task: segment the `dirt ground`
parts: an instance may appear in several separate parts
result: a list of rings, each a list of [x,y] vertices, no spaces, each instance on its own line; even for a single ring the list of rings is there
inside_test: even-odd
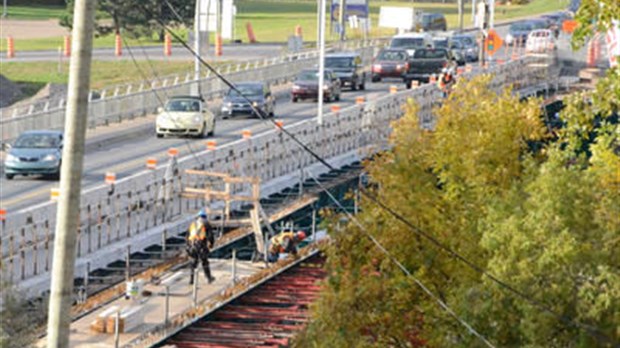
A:
[[[31,39],[63,36],[69,34],[69,31],[65,28],[59,25],[57,19],[49,20],[22,20],[0,19],[0,37],[4,38],[11,35],[15,39]]]

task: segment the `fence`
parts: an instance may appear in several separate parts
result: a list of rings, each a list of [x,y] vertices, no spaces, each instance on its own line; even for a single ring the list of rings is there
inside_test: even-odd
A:
[[[89,129],[154,113],[170,95],[188,95],[196,84],[193,73],[183,75],[176,75],[137,84],[124,85],[98,91],[91,91],[88,114]],[[291,54],[269,59],[264,59],[225,65],[217,69],[233,82],[250,81],[262,81],[272,84],[285,83],[290,80],[302,69],[312,65],[318,55],[315,50],[296,54]],[[66,100],[48,101],[11,109],[3,109],[0,118],[2,142],[9,142],[24,131],[36,129],[63,129],[65,121]],[[350,41],[331,47],[335,49],[349,50],[356,49],[361,53],[365,63],[369,63],[374,53],[374,49],[381,44],[383,40],[371,40],[369,41]],[[200,87],[204,97],[210,99],[220,96],[228,89],[219,79],[208,71],[200,81]]]
[[[261,196],[264,197],[281,189],[286,180],[297,179],[302,168],[318,174],[327,170],[280,131],[275,128],[247,139],[240,139],[217,148],[179,159],[176,164],[143,171],[118,181],[114,186],[103,185],[83,192],[80,211],[80,223],[76,252],[78,259],[90,256],[93,269],[106,265],[110,260],[96,255],[106,249],[109,256],[123,254],[127,245],[135,246],[134,240],[152,229],[165,227],[171,234],[173,224],[178,232],[184,228],[183,216],[198,209],[201,203],[197,200],[181,198],[183,171],[190,168],[228,173],[232,175],[255,176],[261,179]],[[402,115],[402,107],[408,98],[414,98],[420,106],[419,116],[425,127],[433,127],[432,106],[442,97],[440,92],[434,85],[425,85],[419,88],[386,95],[374,101],[355,105],[327,115],[322,126],[317,125],[316,119],[308,119],[284,127],[314,151],[336,165],[358,160],[386,147],[390,130],[389,123]],[[23,283],[48,274],[51,266],[56,210],[56,203],[50,202],[9,215],[1,224],[0,246],[3,278],[12,282]],[[490,86],[498,90],[507,84],[518,84],[522,86],[537,82],[533,76],[539,73],[527,67],[527,58],[487,69],[496,76]]]

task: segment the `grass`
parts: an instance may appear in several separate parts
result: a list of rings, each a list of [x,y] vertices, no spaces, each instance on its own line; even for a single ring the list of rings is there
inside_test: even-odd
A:
[[[11,6],[10,1],[7,7],[7,15],[9,19],[30,20],[42,20],[57,19],[61,17],[66,8],[67,7],[62,6],[38,5],[34,6],[12,5]]]
[[[3,61],[0,65],[0,73],[6,77],[27,88],[26,94],[32,95],[47,83],[57,83],[62,84],[67,83],[68,75],[68,62],[61,63],[60,70],[57,62],[7,62]],[[121,61],[93,61],[91,71],[91,89],[100,89],[116,85],[135,82],[142,80],[140,73],[131,60]],[[159,77],[163,77],[175,74],[193,71],[193,61],[150,61],[138,61],[141,70],[150,78],[154,78],[150,65],[156,70]]]
[[[304,40],[308,42],[316,41],[316,6],[314,2],[298,1],[238,0],[236,4],[238,13],[235,25],[235,37],[247,43],[246,23],[251,23],[258,42],[284,42],[293,34],[296,25],[302,25]],[[527,16],[566,8],[569,0],[533,0],[529,5],[497,6],[496,11],[496,21]],[[459,24],[456,4],[430,3],[415,3],[413,6],[417,9],[429,12],[440,12],[445,14],[449,27],[454,28]],[[25,50],[54,50],[62,46],[63,37],[25,40],[15,41],[15,47],[17,52]],[[370,8],[372,24],[376,26],[378,21],[380,6],[390,6],[411,7],[412,2],[371,2]],[[114,37],[111,35],[95,38],[94,47],[114,47]],[[155,38],[142,38],[139,42],[135,40],[128,40],[130,45],[161,45]],[[373,28],[371,36],[385,36],[395,33],[392,29]],[[466,27],[471,25],[471,6],[466,6],[464,19]],[[348,36],[352,38],[361,37],[361,32],[351,29]],[[6,42],[3,38],[0,42],[0,51],[4,51],[6,47]],[[328,40],[336,40],[336,35],[328,35]],[[28,12],[32,15],[39,12],[32,9]],[[178,32],[186,32],[182,28]]]

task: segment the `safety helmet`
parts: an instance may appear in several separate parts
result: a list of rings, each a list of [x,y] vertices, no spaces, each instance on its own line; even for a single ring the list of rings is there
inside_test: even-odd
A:
[[[205,210],[206,209],[201,209],[197,215],[199,217],[203,218],[207,218],[207,214]]]
[[[298,231],[296,234],[297,237],[300,241],[305,239],[306,237],[306,236],[305,232],[301,231]]]

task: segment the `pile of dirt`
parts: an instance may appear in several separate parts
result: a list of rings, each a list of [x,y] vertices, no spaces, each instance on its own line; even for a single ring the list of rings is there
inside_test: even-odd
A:
[[[0,108],[8,106],[12,104],[16,101],[22,98],[22,92],[20,88],[17,84],[0,74]]]

